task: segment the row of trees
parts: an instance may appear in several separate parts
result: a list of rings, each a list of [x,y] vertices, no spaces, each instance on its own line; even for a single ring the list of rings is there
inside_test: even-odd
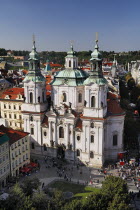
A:
[[[127,53],[116,53],[113,51],[108,51],[110,52],[105,51],[101,51],[102,53],[103,58],[106,58],[112,61],[114,58],[114,54],[116,54],[116,58],[118,62],[118,63],[126,65],[127,63],[132,61],[133,60],[140,60],[140,51],[130,51]],[[51,62],[58,63],[64,65],[65,60],[64,59],[67,53],[65,52],[46,51],[45,51],[40,52],[40,54],[41,57],[44,62],[49,59]],[[92,51],[90,50],[88,51],[82,51],[76,52],[77,57],[78,55],[79,61],[85,60],[89,60],[91,57],[91,55]],[[16,56],[27,56],[28,58],[29,52],[29,51],[22,50],[24,51],[18,50],[13,50],[13,54]],[[6,56],[9,50],[5,50],[4,48],[0,48],[0,56]]]
[[[93,193],[84,198],[78,199],[80,198],[75,197],[70,200],[64,200],[62,191],[54,191],[53,195],[47,194],[47,195],[42,191],[38,190],[40,183],[38,179],[37,178],[31,179],[27,179],[23,182],[21,186],[19,184],[15,184],[10,193],[10,195],[7,200],[3,201],[1,201],[0,205],[0,209],[13,210],[17,209],[20,210],[56,210],[95,210],[123,210],[121,209],[129,210],[130,196],[129,196],[126,182],[120,178],[111,176],[108,176],[103,183],[101,190],[97,193]]]

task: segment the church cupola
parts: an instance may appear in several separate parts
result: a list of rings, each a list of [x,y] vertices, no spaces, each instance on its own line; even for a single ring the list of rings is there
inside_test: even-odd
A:
[[[75,51],[73,49],[73,45],[71,45],[71,47],[70,51],[67,52],[67,56],[65,58],[65,67],[68,69],[77,69],[78,67],[78,59],[75,54]]]
[[[33,41],[33,45],[31,53],[29,55],[29,60],[28,58],[29,64],[29,69],[28,73],[23,81],[24,82],[30,81],[37,82],[41,82],[45,81],[45,79],[43,75],[41,74],[40,67],[40,59],[38,54],[36,50],[35,43],[35,41]]]

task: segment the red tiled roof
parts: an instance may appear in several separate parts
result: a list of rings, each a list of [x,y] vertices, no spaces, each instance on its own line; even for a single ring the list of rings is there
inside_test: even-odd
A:
[[[9,137],[9,141],[10,145],[14,143],[20,139],[28,135],[29,135],[29,133],[21,131],[18,131],[11,128],[8,128],[3,125],[0,126],[0,131],[5,133]]]
[[[42,125],[44,125],[48,126],[48,118],[49,117],[45,116],[42,122]]]
[[[76,121],[75,128],[77,128],[82,129],[82,120],[80,118]]]
[[[110,92],[108,92],[107,106],[108,110],[108,115],[111,115],[109,116],[114,115],[124,115],[125,113],[123,109],[121,107],[117,99],[121,96],[119,96]]]
[[[9,95],[11,100],[13,99],[14,101],[20,93],[23,97],[24,95],[24,88],[20,88],[16,87],[18,88],[12,88],[5,90],[0,98],[3,99],[5,99],[5,96],[8,95]]]

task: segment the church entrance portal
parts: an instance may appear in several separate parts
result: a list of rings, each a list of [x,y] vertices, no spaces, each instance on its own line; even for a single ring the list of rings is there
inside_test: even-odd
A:
[[[66,158],[65,157],[65,151],[62,145],[60,145],[59,147],[58,145],[57,153],[57,157],[61,158],[62,159]]]

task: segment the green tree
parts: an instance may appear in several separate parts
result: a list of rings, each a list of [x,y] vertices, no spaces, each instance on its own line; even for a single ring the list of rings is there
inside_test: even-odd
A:
[[[128,203],[125,202],[125,198],[121,195],[121,196],[118,194],[117,193],[114,197],[113,201],[109,204],[108,210],[123,210],[121,209],[127,210],[131,210],[131,208],[130,208]]]
[[[128,194],[128,189],[126,181],[121,179],[121,178],[113,176],[108,176],[102,184],[102,187],[101,192],[109,197],[110,200],[112,201],[116,194],[119,194],[120,196],[122,195],[127,197],[125,197],[126,201],[128,197],[127,198]]]
[[[26,178],[22,183],[21,188],[22,188],[24,193],[25,193],[26,196],[32,196],[33,192],[33,191],[38,189],[41,183],[40,183],[39,179],[35,177],[36,178]]]
[[[46,193],[40,192],[35,192],[32,197],[32,199],[33,207],[37,210],[44,210],[48,209],[48,206],[49,202],[45,194]]]
[[[60,209],[64,206],[65,202],[64,198],[63,197],[63,192],[61,191],[56,191],[58,190],[54,191],[54,193],[53,197],[51,201],[51,207],[52,205],[53,209],[57,209],[55,210]]]
[[[5,205],[5,209],[8,210],[16,210],[14,209],[23,210],[31,210],[32,208],[32,200],[31,202],[30,197],[26,197],[24,193],[23,194],[23,190],[20,187],[18,183],[16,184],[15,184],[10,193],[10,195],[6,201]]]

